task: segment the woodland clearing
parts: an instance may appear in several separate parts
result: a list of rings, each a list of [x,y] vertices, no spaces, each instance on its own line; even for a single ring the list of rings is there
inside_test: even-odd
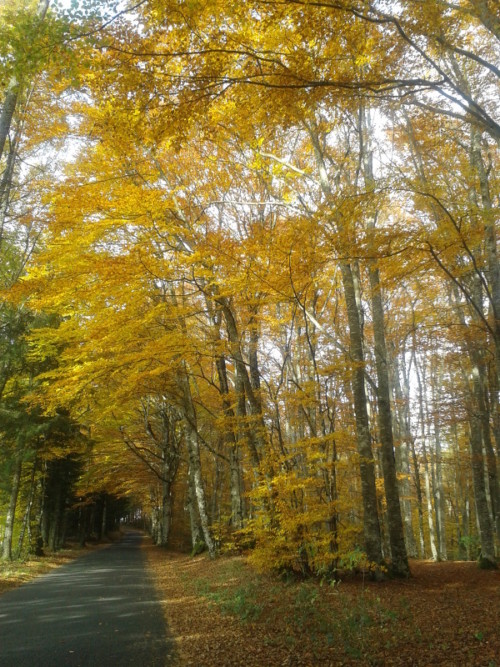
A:
[[[194,558],[146,546],[147,554],[163,603],[166,620],[177,645],[179,665],[206,667],[213,665],[256,667],[269,666],[387,666],[497,667],[500,663],[500,571],[481,571],[474,562],[449,562],[411,561],[411,579],[374,583],[358,574],[333,585],[310,581],[285,582],[268,574],[261,574],[250,568],[243,557],[225,557],[211,561],[204,554]]]

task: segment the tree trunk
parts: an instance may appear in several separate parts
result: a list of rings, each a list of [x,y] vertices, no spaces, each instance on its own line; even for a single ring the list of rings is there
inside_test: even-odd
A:
[[[392,415],[390,400],[390,388],[385,331],[385,320],[379,270],[375,259],[368,259],[368,266],[373,324],[377,383],[377,413],[385,493],[387,508],[387,520],[391,557],[391,573],[397,576],[409,577],[410,573],[404,537],[404,533],[396,471],[393,434]],[[373,154],[371,144],[372,134],[369,110],[362,105],[359,114],[360,153],[366,190],[369,195],[373,195],[375,188],[375,179],[373,165]],[[369,216],[367,224],[368,232],[374,233],[376,213]]]
[[[200,521],[204,540],[211,558],[215,557],[215,545],[210,528],[205,494],[201,469],[201,461],[197,427],[197,423],[196,414],[192,399],[187,370],[179,380],[181,387],[183,400],[182,410],[184,414],[184,421],[186,440],[188,446],[189,462],[193,484],[193,488],[197,504]]]
[[[412,510],[412,504],[410,498],[410,481],[411,475],[409,455],[409,444],[411,441],[411,434],[409,414],[409,397],[404,395],[401,386],[400,375],[400,368],[398,357],[394,355],[392,364],[393,370],[393,389],[395,396],[395,402],[396,406],[395,415],[395,434],[399,443],[399,457],[396,458],[402,478],[401,484],[402,496],[402,506],[406,545],[408,556],[415,558],[418,556],[418,552],[413,529]],[[404,350],[402,356],[404,359]]]
[[[61,525],[62,513],[62,504],[63,500],[62,495],[61,483],[57,480],[55,491],[52,489],[53,494],[54,494],[52,499],[53,505],[52,511],[50,517],[49,537],[48,544],[49,548],[53,551],[56,551],[59,545],[59,537]]]
[[[377,508],[377,498],[375,480],[375,464],[371,444],[365,385],[365,367],[358,306],[356,301],[354,281],[350,265],[342,261],[341,268],[348,318],[350,342],[350,351],[352,362],[352,385],[355,413],[357,443],[361,481],[364,518],[363,522],[365,546],[368,559],[378,566],[383,561],[379,518]]]
[[[260,476],[259,471],[262,450],[264,449],[265,441],[264,433],[265,431],[259,394],[254,391],[245,362],[242,355],[236,319],[226,299],[219,299],[226,324],[231,351],[235,366],[235,387],[237,395],[237,417],[242,417],[244,434],[248,442],[254,473],[257,480]],[[249,428],[246,416],[246,400],[248,400],[250,414],[254,417],[253,424]]]
[[[5,145],[12,123],[12,121],[16,108],[20,93],[21,85],[19,81],[13,76],[9,83],[5,96],[4,102],[0,116],[0,161],[4,153]],[[40,0],[36,11],[39,19],[43,21],[47,13],[50,4],[50,0]]]
[[[168,544],[172,519],[172,483],[168,478],[162,479],[161,488],[161,507],[159,527],[159,538],[157,544],[161,546],[167,546]]]
[[[17,558],[21,555],[26,532],[28,532],[28,538],[30,535],[31,512],[35,493],[36,482],[35,479],[37,468],[37,460],[35,457],[32,468],[27,504],[19,536],[17,550]]]
[[[235,529],[239,529],[243,527],[244,517],[243,505],[241,489],[242,482],[241,475],[241,466],[238,447],[233,447],[230,451],[230,485],[231,507],[231,524]]]
[[[14,79],[13,79],[6,94],[0,117],[0,161],[4,153],[5,145],[12,123],[12,121],[16,107],[18,98],[18,82]]]
[[[473,394],[476,399],[470,406],[470,414],[469,418],[470,432],[471,465],[473,475],[474,493],[481,543],[480,566],[487,568],[496,568],[493,527],[488,506],[485,479],[485,463],[483,454],[482,431],[481,416],[477,408],[480,403],[480,371],[478,365],[474,365],[472,372]]]
[[[204,542],[202,529],[197,508],[196,495],[193,476],[191,468],[189,468],[188,475],[188,490],[187,505],[190,521],[191,538],[193,553],[196,553],[200,546]]]
[[[227,378],[227,370],[224,356],[220,356],[216,363],[224,413],[228,421],[228,424],[225,429],[225,437],[229,448],[230,470],[231,521],[232,526],[236,529],[240,529],[243,525],[243,504],[241,494],[241,469],[238,443],[234,431],[235,414],[228,399],[229,391],[229,384]]]
[[[435,501],[437,525],[439,529],[438,532],[439,554],[441,560],[447,560],[446,520],[445,516],[445,503],[443,483],[442,462],[442,454],[440,433],[439,426],[436,419],[434,428],[435,446],[435,484],[433,484],[435,491]]]
[[[425,402],[422,378],[419,370],[417,361],[415,356],[415,372],[417,380],[418,393],[419,416],[422,447],[422,460],[424,468],[424,477],[425,491],[427,506],[427,514],[429,530],[429,538],[432,560],[439,560],[439,555],[436,544],[435,532],[435,528],[430,477],[429,462],[426,443],[427,437],[427,417],[424,402]],[[422,365],[425,372],[425,358]]]
[[[22,470],[23,454],[17,451],[15,458],[11,484],[10,497],[9,504],[5,520],[3,541],[2,548],[2,559],[8,561],[12,560],[12,543],[14,530],[15,516],[20,485]]]
[[[486,386],[487,382],[486,369],[484,363],[478,363],[477,367],[480,375],[477,391],[478,407],[481,419],[481,424],[482,438],[486,463],[487,485],[487,489],[492,522],[498,538],[500,539],[500,489],[497,468],[497,460],[493,446],[491,436],[489,403]]]
[[[433,413],[432,418],[434,433],[434,438],[435,450],[434,455],[432,480],[434,500],[436,515],[436,522],[439,550],[439,556],[441,560],[447,560],[446,520],[445,515],[445,504],[443,479],[441,434],[439,416],[438,388],[442,385],[443,379],[441,362],[436,369],[434,362],[432,363],[431,370],[431,384]]]
[[[352,377],[351,382],[353,394],[356,429],[356,439],[359,458],[363,508],[363,527],[365,548],[368,559],[377,565],[382,564],[383,560],[380,525],[377,504],[377,497],[375,479],[375,463],[372,450],[365,384],[365,364],[363,346],[362,315],[357,296],[355,277],[352,266],[349,262],[342,260],[340,266],[349,327],[350,353],[352,365]],[[327,198],[332,197],[332,189],[328,180],[328,176],[321,146],[316,128],[312,126],[306,126],[312,142],[318,170],[320,188]]]
[[[416,452],[415,443],[412,438],[411,445],[411,449],[415,483],[417,499],[418,522],[419,528],[419,535],[420,557],[425,559],[426,553],[424,531],[423,508],[423,497],[421,479],[419,461]]]
[[[378,269],[370,262],[369,273],[371,293],[377,381],[378,423],[381,447],[382,463],[387,510],[387,519],[391,556],[391,573],[397,576],[409,577],[410,573],[404,537],[404,532],[397,479],[392,424],[392,414],[390,402],[389,374],[388,370],[383,307]]]

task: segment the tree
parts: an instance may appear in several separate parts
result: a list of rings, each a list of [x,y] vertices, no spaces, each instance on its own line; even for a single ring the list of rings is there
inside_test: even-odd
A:
[[[160,542],[169,533],[169,491],[185,498],[194,546],[202,539],[213,556],[218,541],[253,540],[255,561],[310,573],[334,570],[359,559],[379,569],[387,557],[395,574],[408,575],[407,549],[415,554],[413,522],[417,520],[421,555],[431,548],[438,559],[451,549],[451,512],[462,534],[477,513],[487,562],[494,564],[493,525],[498,516],[497,456],[497,268],[494,212],[497,121],[491,95],[497,84],[494,12],[488,6],[406,2],[392,8],[381,2],[231,4],[223,7],[224,24],[212,21],[217,4],[140,3],[135,9],[141,30],[123,14],[108,25],[95,24],[94,46],[77,74],[83,92],[58,99],[54,121],[64,112],[80,148],[45,192],[44,248],[31,264],[28,278],[12,290],[32,307],[58,317],[58,327],[42,327],[31,334],[32,354],[40,361],[56,355],[58,365],[40,376],[39,401],[50,414],[65,405],[76,419],[84,418],[97,440],[95,465],[111,471],[122,451],[134,479],[116,481],[121,493],[138,493],[154,516]],[[475,485],[476,508],[468,509],[469,491],[451,511],[450,492],[462,480]],[[87,478],[88,495],[112,492],[112,485],[93,486]],[[463,470],[467,435],[472,449],[468,471]],[[46,122],[39,135],[56,136],[56,125]]]

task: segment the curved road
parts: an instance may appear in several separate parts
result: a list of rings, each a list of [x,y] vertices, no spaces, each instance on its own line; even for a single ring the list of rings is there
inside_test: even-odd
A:
[[[160,604],[144,564],[144,556],[140,549],[141,534],[131,532],[111,547],[88,554],[54,571],[0,597],[0,666],[6,667],[166,667],[173,653],[173,644],[168,638]]]

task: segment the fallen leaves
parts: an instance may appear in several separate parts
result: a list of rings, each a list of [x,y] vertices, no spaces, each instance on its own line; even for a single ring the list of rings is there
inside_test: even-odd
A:
[[[500,573],[481,571],[471,562],[412,562],[413,579],[375,583],[353,577],[333,586],[310,582],[286,583],[276,578],[256,573],[242,557],[222,558],[212,561],[202,556],[193,558],[148,546],[146,550],[150,567],[163,602],[166,621],[177,647],[177,665],[244,667],[299,667],[316,666],[349,667],[353,665],[408,667],[498,667],[500,652]]]

